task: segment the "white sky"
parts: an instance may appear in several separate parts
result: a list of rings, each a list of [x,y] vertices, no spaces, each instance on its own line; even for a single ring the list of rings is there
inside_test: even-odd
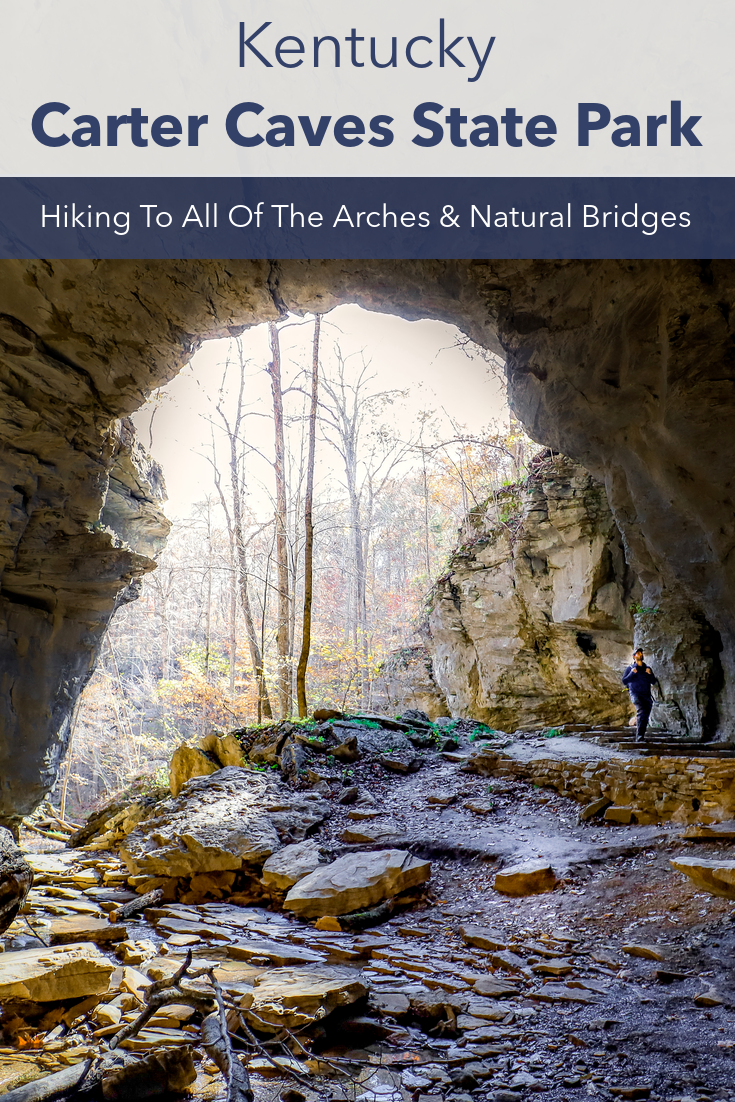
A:
[[[418,413],[427,410],[446,413],[474,434],[490,423],[507,419],[506,391],[481,360],[473,360],[453,345],[459,332],[451,325],[431,320],[411,322],[394,316],[368,312],[352,304],[336,308],[322,321],[321,360],[325,362],[337,337],[344,355],[363,350],[375,377],[371,390],[409,389],[409,397],[395,409],[401,436],[411,436]],[[165,511],[172,518],[189,516],[192,505],[214,492],[211,467],[203,456],[211,449],[208,417],[212,416],[229,342],[220,340],[207,342],[187,367],[164,390],[153,421],[153,454],[163,467],[169,498]],[[270,361],[266,325],[260,325],[243,334],[244,354],[250,360],[247,404],[254,415],[246,423],[247,440],[270,453],[273,433],[270,412],[270,380],[262,369]],[[310,362],[313,322],[285,330],[281,340],[284,377],[290,373],[300,351]],[[148,447],[150,418],[155,405],[148,403],[134,417],[142,443]],[[321,466],[334,465],[335,454],[321,443]]]

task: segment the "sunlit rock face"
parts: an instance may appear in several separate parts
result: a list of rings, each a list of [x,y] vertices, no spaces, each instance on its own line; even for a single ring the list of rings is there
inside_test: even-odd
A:
[[[735,296],[735,262],[612,261],[89,261],[0,261],[0,820],[29,811],[53,782],[78,694],[88,677],[108,619],[137,576],[151,567],[149,524],[126,521],[123,538],[113,535],[102,516],[118,447],[111,423],[128,415],[187,362],[203,338],[229,335],[288,310],[323,312],[344,301],[414,319],[431,317],[454,323],[478,342],[507,355],[510,403],[532,437],[571,457],[604,483],[628,561],[642,583],[641,607],[677,606],[677,620],[690,619],[710,649],[712,676],[704,678],[708,734],[728,732],[735,717],[733,634],[735,619],[735,525],[732,502],[734,349],[731,307]],[[134,528],[148,530],[143,551],[130,542]]]
[[[431,653],[426,646],[419,644],[398,649],[390,653],[380,668],[377,681],[378,692],[374,703],[390,712],[402,712],[408,709],[418,709],[423,712],[432,720],[449,714],[447,701],[434,676]]]
[[[579,466],[564,457],[540,453],[526,483],[508,489],[470,514],[460,532],[460,543],[433,592],[425,630],[435,676],[454,716],[474,718],[504,731],[568,722],[619,723],[627,721],[632,709],[620,679],[630,654],[633,620],[629,609],[638,592],[637,581],[625,562],[621,538],[607,504],[604,487]]]

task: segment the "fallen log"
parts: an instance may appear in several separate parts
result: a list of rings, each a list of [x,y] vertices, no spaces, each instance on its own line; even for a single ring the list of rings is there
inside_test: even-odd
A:
[[[153,906],[162,900],[164,895],[163,889],[158,888],[139,897],[123,905],[119,908],[109,913],[109,921],[113,923],[121,922],[141,912],[147,908]]]
[[[167,1095],[182,1092],[196,1080],[196,1071],[190,1046],[179,1046],[152,1052],[139,1058],[128,1053],[109,1053],[95,1063],[92,1058],[10,1091],[2,1096],[4,1102],[62,1102],[67,1099],[83,1099],[101,1093],[106,1102],[136,1102],[140,1099]]]
[[[207,1053],[220,1070],[227,1084],[227,1102],[253,1102],[254,1096],[250,1083],[248,1074],[241,1062],[233,1052],[226,1027],[223,1029],[219,1010],[203,1020],[202,1027],[202,1043]]]
[[[137,1034],[158,1009],[170,1003],[182,1003],[193,1007],[205,1015],[211,1012],[212,998],[197,992],[181,990],[180,982],[188,973],[193,953],[190,949],[181,967],[170,977],[157,981],[145,990],[144,995],[145,1007],[134,1021],[125,1025],[110,1040],[110,1051],[117,1049],[121,1043]],[[210,971],[206,969],[189,975],[189,978],[197,978],[201,975],[210,976]]]
[[[80,1086],[87,1076],[93,1060],[89,1059],[82,1063],[76,1064],[47,1076],[11,1090],[3,1095],[3,1102],[51,1102],[51,1100],[60,1099]]]
[[[217,1012],[206,1017],[202,1024],[202,1042],[208,1054],[219,1069],[227,1083],[227,1102],[253,1102],[254,1096],[247,1071],[233,1051],[228,1029],[227,1016],[222,989],[211,970],[208,977],[213,986],[217,1004]]]
[[[183,1092],[196,1080],[197,1074],[190,1045],[153,1051],[142,1058],[121,1060],[119,1066],[104,1066],[99,1078],[105,1102],[137,1102],[141,1099]]]

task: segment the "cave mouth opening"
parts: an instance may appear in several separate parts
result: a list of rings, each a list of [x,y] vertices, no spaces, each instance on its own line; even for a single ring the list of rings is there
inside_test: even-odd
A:
[[[593,636],[589,632],[578,631],[576,635],[576,642],[577,646],[585,656],[590,657],[594,655],[598,649],[597,644]]]
[[[137,410],[149,394],[182,371],[202,342],[238,333],[289,310],[298,315],[350,303],[416,320],[431,318],[455,325],[483,346],[506,354],[512,405],[534,438],[579,461],[607,486],[612,510],[627,548],[634,552],[630,571],[644,571],[655,594],[685,593],[690,609],[701,610],[721,635],[724,688],[718,698],[720,728],[731,720],[733,600],[732,558],[722,551],[732,532],[732,508],[727,494],[711,495],[712,477],[732,468],[726,401],[710,398],[702,383],[719,388],[733,335],[722,324],[722,303],[732,298],[731,261],[702,269],[697,262],[495,260],[491,261],[35,261],[2,262],[1,347],[7,354],[0,389],[21,415],[2,426],[9,468],[9,541],[3,563],[5,588],[17,595],[49,594],[55,613],[2,599],[0,609],[14,626],[0,641],[0,662],[13,692],[0,696],[0,778],[0,814],[13,815],[38,803],[68,740],[75,703],[97,660],[109,617],[139,569],[126,549],[111,544],[98,519],[110,466],[109,425]],[[686,324],[686,318],[714,318],[702,356],[701,330]],[[51,430],[45,438],[24,439],[37,417]],[[691,550],[704,542],[719,549],[705,561]],[[655,427],[664,427],[666,447],[649,447]],[[612,366],[619,371],[618,387],[605,385]],[[661,379],[677,381],[662,391]]]
[[[173,526],[155,569],[142,580],[140,599],[122,606],[113,618],[92,680],[83,695],[77,726],[75,760],[90,759],[75,774],[98,786],[93,748],[106,724],[136,765],[145,760],[162,771],[173,745],[213,729],[254,723],[262,712],[264,693],[274,714],[288,714],[279,697],[281,585],[287,587],[289,708],[296,702],[295,672],[303,633],[305,503],[315,316],[307,313],[253,326],[234,337],[207,340],[170,383],[159,389],[132,417],[140,442],[161,466],[169,498],[164,507]],[[454,325],[430,319],[413,321],[344,304],[321,316],[318,351],[318,398],[314,474],[314,584],[308,706],[376,708],[382,701],[377,684],[380,664],[397,649],[415,645],[425,596],[444,567],[466,515],[522,477],[536,448],[509,414],[503,360],[467,340]],[[285,572],[280,575],[278,528],[280,506],[285,505]],[[282,425],[281,501],[278,482],[278,423]]]

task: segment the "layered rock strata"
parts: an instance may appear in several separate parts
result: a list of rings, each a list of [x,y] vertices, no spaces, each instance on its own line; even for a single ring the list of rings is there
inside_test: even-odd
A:
[[[463,768],[467,771],[493,777],[508,777],[525,780],[540,787],[549,787],[586,805],[600,800],[600,812],[610,803],[629,813],[625,816],[605,815],[612,821],[651,823],[670,820],[682,823],[711,823],[735,818],[735,759],[673,757],[626,757],[622,755],[557,756],[542,753],[515,755],[510,747],[506,750],[484,748],[473,753]]]
[[[432,720],[449,714],[448,704],[444,693],[437,683],[434,673],[431,653],[423,644],[401,647],[392,652],[380,667],[377,683],[378,693],[384,695],[386,708],[395,711],[402,711],[406,709],[417,709],[424,713]]]
[[[621,537],[607,503],[604,487],[570,459],[540,454],[525,485],[511,487],[470,514],[460,532],[460,544],[451,557],[447,573],[435,583],[425,628],[435,676],[454,716],[474,718],[500,730],[558,724],[580,716],[590,723],[625,723],[632,710],[620,679],[630,654],[634,623],[629,608],[638,593],[637,581],[626,564]]]
[[[116,456],[109,426],[138,408],[146,396],[186,364],[203,339],[231,335],[288,311],[325,311],[343,301],[403,316],[449,321],[484,346],[506,355],[511,406],[533,438],[572,457],[603,482],[630,564],[643,583],[642,608],[675,604],[709,642],[713,661],[703,689],[709,734],[729,732],[735,712],[735,525],[731,481],[735,455],[732,390],[735,263],[731,261],[307,261],[0,261],[0,384],[2,460],[0,511],[0,817],[11,818],[31,809],[53,782],[68,734],[69,719],[115,605],[150,559],[119,545],[101,518]]]
[[[0,827],[0,934],[10,926],[21,909],[32,886],[34,877],[33,871],[14,842],[9,832]]]
[[[295,793],[277,780],[238,766],[229,766],[209,776],[198,776],[187,782],[177,796],[160,801],[140,824],[126,836],[119,853],[130,871],[149,890],[163,885],[185,900],[187,892],[194,898],[210,890],[220,895],[241,889],[251,889],[257,899],[264,894],[259,879],[262,867],[269,857],[290,843],[300,842],[324,820],[330,811],[329,804],[314,792]]]

